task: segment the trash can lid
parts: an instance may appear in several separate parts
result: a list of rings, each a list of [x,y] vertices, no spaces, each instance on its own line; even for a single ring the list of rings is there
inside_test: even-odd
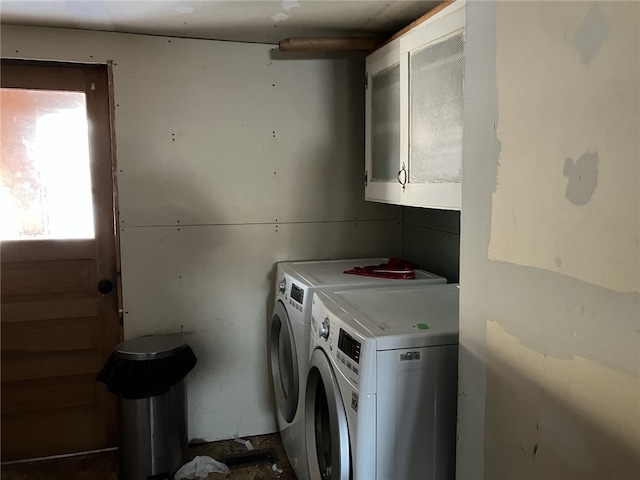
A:
[[[186,346],[184,339],[181,334],[162,334],[160,335],[151,335],[135,338],[116,345],[115,352],[117,356],[131,360],[148,360],[164,358],[172,355]]]

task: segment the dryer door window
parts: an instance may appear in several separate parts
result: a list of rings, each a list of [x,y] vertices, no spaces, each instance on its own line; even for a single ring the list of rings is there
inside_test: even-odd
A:
[[[336,480],[351,480],[352,476],[348,428],[345,410],[335,375],[327,357],[321,350],[316,349],[313,354],[307,382],[306,395],[305,418],[307,427],[306,434],[307,449],[311,479],[318,478]]]
[[[276,305],[271,323],[270,342],[270,359],[277,406],[286,422],[291,423],[295,416],[298,404],[299,380],[297,361],[296,347],[290,320],[283,303],[279,300]]]

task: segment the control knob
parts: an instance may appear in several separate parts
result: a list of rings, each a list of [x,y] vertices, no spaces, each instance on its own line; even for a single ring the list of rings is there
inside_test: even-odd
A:
[[[279,287],[278,289],[280,294],[284,294],[286,289],[286,279],[284,278],[283,277],[279,283]]]
[[[320,326],[319,337],[323,338],[327,340],[329,336],[330,327],[330,323],[328,317],[325,317],[325,318]]]

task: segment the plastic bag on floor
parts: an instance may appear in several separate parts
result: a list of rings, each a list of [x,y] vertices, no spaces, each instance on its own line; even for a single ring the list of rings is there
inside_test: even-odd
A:
[[[198,479],[200,480],[206,478],[209,473],[222,473],[226,474],[230,473],[230,469],[225,464],[207,456],[196,456],[193,460],[182,466],[176,473],[173,480],[190,479]]]

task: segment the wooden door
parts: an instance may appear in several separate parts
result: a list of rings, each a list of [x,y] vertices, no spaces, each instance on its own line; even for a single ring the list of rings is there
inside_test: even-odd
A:
[[[116,446],[118,442],[118,422],[117,399],[94,379],[122,335],[119,312],[117,242],[111,137],[111,116],[107,66],[3,61],[1,81],[1,161],[0,165],[1,259],[0,291],[1,341],[1,453],[3,461],[93,450]]]

